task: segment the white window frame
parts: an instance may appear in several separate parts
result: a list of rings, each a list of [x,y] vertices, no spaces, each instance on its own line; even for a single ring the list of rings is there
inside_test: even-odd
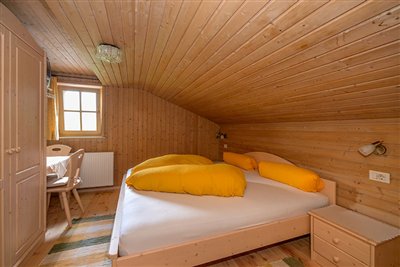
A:
[[[103,106],[102,102],[103,96],[103,90],[102,86],[65,83],[58,83],[58,92],[59,114],[59,127],[60,137],[75,137],[102,136],[103,132],[103,112],[102,114]],[[96,99],[97,105],[96,109],[97,129],[94,131],[69,131],[65,130],[64,123],[64,112],[70,110],[64,110],[63,101],[63,91],[77,91],[81,93],[84,92],[92,92],[96,93]],[[81,102],[79,111],[81,118],[80,122],[82,123],[82,113]],[[80,101],[82,99],[80,96]],[[80,128],[82,129],[82,124]]]

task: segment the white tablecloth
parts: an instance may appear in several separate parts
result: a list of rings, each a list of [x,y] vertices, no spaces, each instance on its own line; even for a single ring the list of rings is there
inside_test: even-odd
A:
[[[67,171],[67,168],[70,158],[69,156],[49,156],[46,158],[47,174],[49,174],[56,173],[58,177],[59,178],[63,177]]]

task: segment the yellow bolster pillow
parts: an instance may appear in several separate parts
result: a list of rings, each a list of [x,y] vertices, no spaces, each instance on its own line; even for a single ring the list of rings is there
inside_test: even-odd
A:
[[[216,164],[212,165],[173,165],[150,168],[139,171],[130,175],[126,180],[126,184],[132,186],[138,190],[146,190],[162,192],[179,193],[185,193],[195,195],[211,195],[228,197],[233,196],[243,196],[246,186],[246,181],[243,172],[239,169],[233,166],[225,164]]]
[[[166,155],[149,159],[137,165],[132,169],[132,173],[134,173],[141,170],[149,168],[156,167],[171,165],[186,164],[213,164],[213,162],[207,158],[202,156],[196,155],[189,155],[173,154],[169,154],[167,155]]]
[[[227,163],[241,168],[247,170],[253,170],[257,168],[257,164],[256,160],[252,157],[247,155],[230,152],[224,152],[223,155],[223,161]]]
[[[312,171],[292,165],[282,163],[266,162],[259,162],[259,172],[261,176],[284,183],[302,190],[309,192],[317,192],[322,190],[324,186],[323,180],[317,174]]]

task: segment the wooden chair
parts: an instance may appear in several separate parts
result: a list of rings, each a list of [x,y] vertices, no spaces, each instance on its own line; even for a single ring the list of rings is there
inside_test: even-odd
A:
[[[50,203],[51,193],[58,193],[60,197],[61,205],[65,212],[67,219],[69,227],[72,227],[71,217],[68,200],[67,193],[72,192],[82,211],[84,214],[84,209],[78,193],[76,187],[80,184],[81,180],[80,175],[80,169],[81,165],[84,155],[84,149],[80,149],[74,153],[70,157],[70,161],[68,165],[68,169],[65,176],[61,178],[55,178],[48,181],[47,185],[47,189],[48,207]]]
[[[69,155],[70,152],[72,148],[68,146],[60,144],[57,144],[53,145],[47,146],[46,153],[47,156],[65,156]]]

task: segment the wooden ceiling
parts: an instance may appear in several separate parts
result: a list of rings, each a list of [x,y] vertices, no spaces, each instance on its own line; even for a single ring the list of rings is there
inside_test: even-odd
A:
[[[400,117],[399,21],[400,5],[398,1],[364,1],[360,0],[332,1],[296,1],[288,0],[265,1],[243,0],[209,1],[111,1],[99,0],[53,1],[3,1],[21,20],[48,54],[54,71],[71,74],[96,75],[103,85],[117,87],[129,87],[143,89],[219,123],[298,121]],[[103,63],[95,58],[95,48],[100,43],[110,43],[119,46],[123,52],[123,61],[119,64]]]

